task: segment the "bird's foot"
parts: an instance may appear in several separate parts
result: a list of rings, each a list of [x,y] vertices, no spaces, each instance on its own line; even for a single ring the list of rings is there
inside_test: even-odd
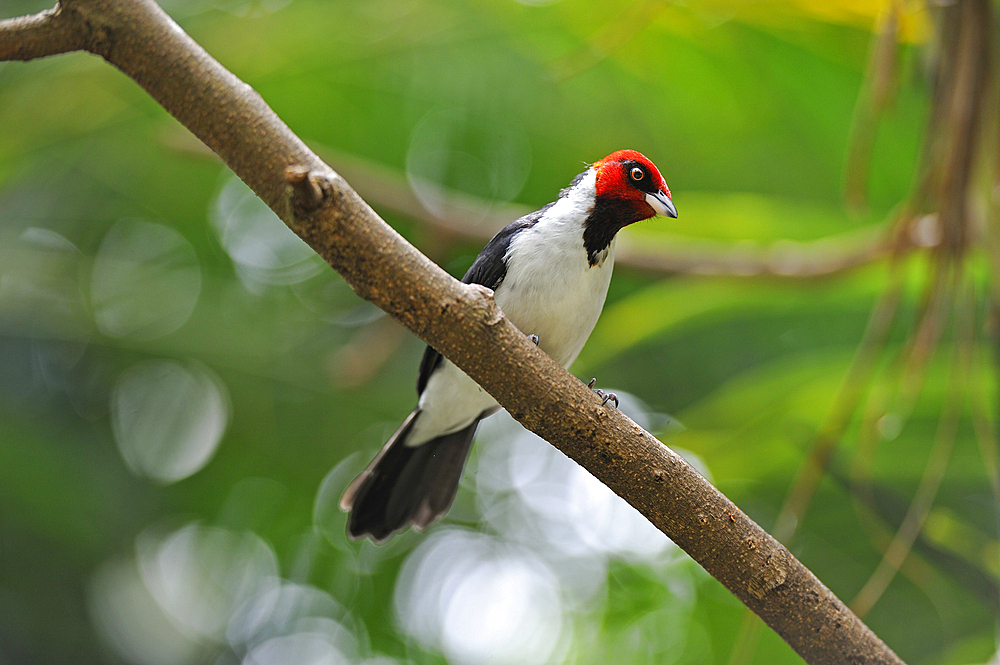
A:
[[[614,392],[606,392],[601,389],[595,388],[596,378],[592,378],[587,387],[594,391],[598,396],[602,398],[601,406],[605,406],[609,401],[613,401],[616,409],[619,407],[619,400],[617,396]]]
[[[528,335],[529,340],[533,342],[536,346],[539,344],[539,339],[538,335],[534,334],[529,334],[531,335]]]

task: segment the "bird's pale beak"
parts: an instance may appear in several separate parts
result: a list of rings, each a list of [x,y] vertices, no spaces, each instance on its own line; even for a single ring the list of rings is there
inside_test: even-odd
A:
[[[676,208],[667,194],[663,190],[652,193],[647,193],[645,197],[647,202],[657,214],[675,218],[679,217]]]

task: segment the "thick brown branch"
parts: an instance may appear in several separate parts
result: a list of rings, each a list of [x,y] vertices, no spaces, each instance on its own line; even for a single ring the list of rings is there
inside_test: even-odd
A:
[[[89,40],[89,48],[125,72],[212,149],[291,227],[334,267],[361,296],[375,303],[466,371],[528,428],[544,437],[625,498],[770,625],[809,663],[900,663],[899,658],[795,558],[672,451],[615,409],[602,407],[596,395],[536,347],[502,315],[486,288],[461,284],[422,255],[380,219],[362,199],[292,133],[254,91],[223,68],[175,25],[152,0],[71,0],[70,5],[101,38]]]
[[[57,5],[54,9],[47,10],[34,15],[0,20],[0,60],[27,60],[84,49],[86,31],[71,21],[61,7]]]

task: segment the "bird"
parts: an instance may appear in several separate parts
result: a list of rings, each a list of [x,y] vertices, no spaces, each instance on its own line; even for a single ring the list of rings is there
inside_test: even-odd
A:
[[[480,284],[493,290],[495,301],[511,322],[563,367],[568,368],[580,353],[603,308],[613,269],[616,233],[626,226],[659,215],[678,217],[668,186],[655,164],[636,150],[618,150],[589,166],[561,191],[557,200],[508,224],[487,243],[462,279],[465,284]],[[339,505],[347,513],[347,534],[353,541],[367,536],[379,543],[412,525],[421,531],[447,512],[456,496],[461,476],[479,422],[500,408],[497,402],[465,373],[428,344],[420,363],[417,383],[418,403],[365,470],[346,487]]]

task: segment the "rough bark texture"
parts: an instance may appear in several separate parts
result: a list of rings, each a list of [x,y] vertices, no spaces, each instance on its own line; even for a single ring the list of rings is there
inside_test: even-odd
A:
[[[0,21],[0,59],[26,59],[81,48],[101,56],[127,74],[216,153],[297,233],[334,267],[359,295],[379,306],[462,368],[498,400],[521,423],[559,448],[634,506],[773,628],[809,663],[901,663],[898,657],[805,567],[677,455],[613,407],[604,408],[591,390],[545,355],[505,318],[486,288],[461,284],[435,265],[384,223],[344,180],[312,153],[250,88],[217,63],[150,0],[65,0],[56,10],[32,18]]]

